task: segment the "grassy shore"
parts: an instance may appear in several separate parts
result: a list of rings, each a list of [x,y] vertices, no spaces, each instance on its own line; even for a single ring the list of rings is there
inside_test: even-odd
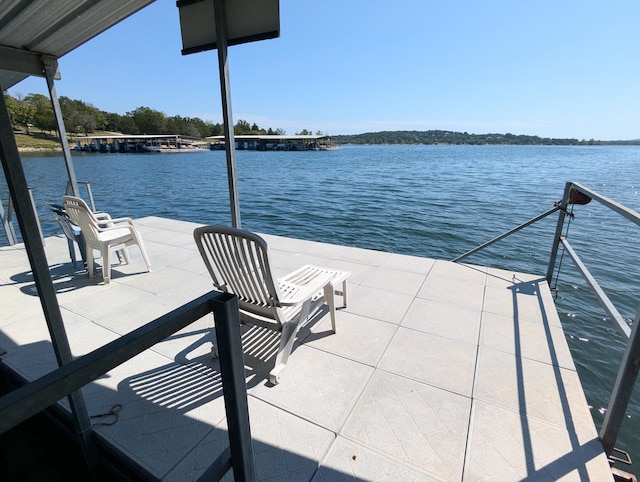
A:
[[[49,151],[62,151],[60,140],[56,135],[52,135],[46,132],[39,131],[36,129],[32,129],[28,136],[23,130],[14,130],[14,133],[17,145],[20,152]],[[122,133],[103,131],[98,131],[93,133],[95,135],[119,135]],[[67,134],[67,139],[71,146],[75,145],[75,136]]]
[[[15,138],[19,151],[61,150],[61,145],[58,138],[44,133],[32,133],[30,136],[23,133],[19,133],[15,132]]]

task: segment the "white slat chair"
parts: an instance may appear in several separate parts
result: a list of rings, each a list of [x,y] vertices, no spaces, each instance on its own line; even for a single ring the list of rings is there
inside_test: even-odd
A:
[[[274,276],[271,267],[267,243],[263,238],[251,232],[222,226],[205,226],[194,229],[195,241],[216,289],[237,295],[242,320],[280,332],[280,341],[274,368],[269,375],[269,382],[277,384],[290,356],[297,332],[309,319],[312,302],[322,294],[329,308],[334,334],[336,329],[335,314],[335,293],[342,294],[345,307],[347,298],[346,287],[347,279],[350,273],[310,265],[306,265],[280,279]],[[214,346],[214,357],[218,352]],[[340,284],[340,290],[335,289]]]

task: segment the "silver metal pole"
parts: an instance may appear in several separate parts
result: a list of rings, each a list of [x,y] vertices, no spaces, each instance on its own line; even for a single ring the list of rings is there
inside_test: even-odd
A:
[[[0,219],[3,225],[4,229],[9,245],[14,245],[18,242],[16,236],[11,220],[10,211],[5,212],[5,210],[1,200],[0,201]],[[11,198],[9,201],[11,205]]]
[[[61,141],[63,153],[67,170],[69,181],[71,184],[73,195],[79,197],[79,191],[71,154],[66,135],[66,131],[62,114],[54,83],[54,79],[58,72],[58,64],[56,59],[46,57],[43,60],[44,70],[51,101]]]
[[[552,279],[556,261],[559,246],[565,219],[572,183],[568,181],[565,185],[564,195],[559,207],[559,215],[553,242],[546,278],[547,283],[551,286]]]
[[[226,150],[227,168],[232,226],[239,229],[241,225],[237,183],[237,178],[235,156],[235,141],[234,137],[232,113],[227,50],[227,27],[224,0],[214,0],[214,6],[216,29],[216,39],[218,56],[224,131],[226,143]]]
[[[459,256],[452,260],[452,262],[458,262],[467,257],[499,241],[519,231],[524,228],[529,226],[551,214],[560,208],[558,206],[554,206],[554,207],[547,211],[532,219],[502,234],[479,246]]]
[[[10,194],[15,203],[16,214],[45,318],[48,327],[57,361],[59,366],[71,362],[73,358],[53,284],[43,243],[40,234],[36,215],[31,203],[31,198],[15,140],[4,96],[0,94],[0,156]],[[71,407],[76,431],[80,435],[86,460],[90,468],[96,467],[99,461],[90,421],[82,394],[79,389],[68,396]]]
[[[640,306],[639,307],[633,325],[632,331],[625,351],[612,393],[607,410],[599,435],[607,456],[611,455],[623,420],[625,416],[625,412],[633,392],[640,368]]]

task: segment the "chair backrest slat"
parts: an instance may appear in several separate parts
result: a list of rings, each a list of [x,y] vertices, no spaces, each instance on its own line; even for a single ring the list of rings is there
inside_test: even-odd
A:
[[[64,207],[73,223],[79,226],[84,236],[93,244],[99,243],[99,226],[97,221],[85,202],[80,198],[69,196],[63,196]]]
[[[206,226],[194,230],[194,236],[198,247],[216,288],[237,295],[240,301],[266,308],[270,307],[274,308],[279,306],[280,293],[270,267],[267,243],[260,237],[252,233],[232,228],[213,226]]]

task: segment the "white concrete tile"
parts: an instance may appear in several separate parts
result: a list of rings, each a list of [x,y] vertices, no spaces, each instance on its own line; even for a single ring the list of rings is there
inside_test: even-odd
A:
[[[346,261],[374,266],[380,266],[390,254],[381,251],[377,251],[360,248],[350,247],[348,249],[341,253],[338,259]]]
[[[464,469],[463,481],[520,481],[525,480],[548,481],[564,480],[578,482],[587,480],[609,481],[613,479],[600,443],[596,438],[580,442],[576,441],[564,430],[536,419],[521,416],[517,413],[476,399],[473,405],[472,419]]]
[[[378,366],[382,369],[467,396],[471,396],[477,347],[475,345],[424,333],[409,329],[400,327]]]
[[[401,462],[397,459],[386,456],[365,446],[353,442],[342,437],[338,438],[332,446],[330,452],[323,462],[312,482],[339,482],[373,481],[388,482],[395,481],[420,482],[434,482],[440,480]]]
[[[117,275],[117,271],[112,270],[113,281],[116,280],[120,283],[136,288],[140,290],[155,294],[165,291],[177,286],[188,284],[192,278],[200,277],[200,275],[182,269],[169,266],[164,266],[143,275],[137,276],[125,276],[121,277]]]
[[[510,317],[485,312],[482,317],[482,324],[481,345],[485,347],[511,354],[517,354],[523,357],[575,370],[575,366],[564,335],[562,328],[535,322],[515,321]]]
[[[423,299],[415,298],[402,323],[404,327],[473,344],[478,344],[481,315],[479,310]]]
[[[341,427],[356,401],[364,385],[373,371],[371,367],[319,350],[302,345],[295,350],[290,359],[278,385],[273,386],[262,384],[252,391],[252,395],[260,399],[335,432]]]
[[[361,285],[408,295],[413,297],[419,290],[426,277],[426,274],[413,273],[387,268],[378,267],[371,272],[361,283]]]
[[[360,285],[349,291],[349,297],[347,311],[354,314],[392,323],[398,324],[402,320],[408,309],[413,297],[405,294],[397,293],[369,287],[364,287]]]
[[[441,480],[451,481],[460,480],[462,474],[468,422],[471,406],[471,399],[393,374],[377,371],[371,379],[340,434],[379,452],[401,460],[408,465],[422,470]]]
[[[375,267],[369,265],[340,260],[333,260],[326,264],[327,267],[343,271],[347,271],[351,273],[348,282],[351,287],[359,284],[371,273],[375,270]]]
[[[546,286],[546,283],[542,285],[535,283],[524,283],[509,287],[497,288],[487,287],[485,291],[485,300],[483,310],[492,313],[534,322],[546,323],[556,326],[561,326],[557,315],[552,299],[547,300],[542,294]]]
[[[99,432],[126,453],[136,458],[141,465],[155,476],[161,478],[177,465],[211,430],[222,431],[225,414],[220,375],[216,371],[198,364],[186,365],[172,362],[163,357],[147,352],[108,373],[113,378],[106,378],[104,388],[117,391],[123,401],[118,422],[113,425],[96,427]]]
[[[394,269],[413,273],[428,274],[434,265],[436,260],[429,258],[424,258],[413,256],[392,253],[381,262],[381,267]]]
[[[467,283],[475,283],[484,285],[486,282],[486,275],[487,269],[486,267],[462,263],[456,263],[449,261],[441,260],[437,260],[429,273],[430,277],[439,278],[444,278],[463,281]]]
[[[376,366],[397,329],[397,325],[367,318],[349,313],[343,310],[338,310],[336,317],[337,332],[332,334],[329,316],[324,317],[321,323],[313,327],[310,335],[303,339],[303,344],[372,366]]]
[[[598,437],[576,372],[544,363],[481,347],[479,353],[474,395],[476,399],[525,414],[528,419],[537,419],[574,433],[580,445]]]
[[[494,268],[488,268],[487,273],[487,286],[495,288],[507,288],[524,283],[541,282],[544,278],[544,276],[539,274],[529,274]]]
[[[435,277],[430,274],[423,284],[417,295],[417,297],[449,304],[453,304],[481,311],[483,304],[485,286],[481,284],[473,282],[468,282],[452,278]]]

